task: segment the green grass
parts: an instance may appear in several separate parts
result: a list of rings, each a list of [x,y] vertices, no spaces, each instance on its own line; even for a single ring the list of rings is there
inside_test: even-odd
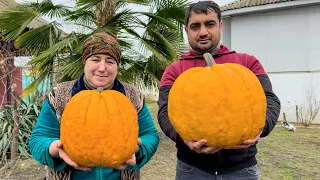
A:
[[[298,127],[296,132],[292,132],[285,130],[282,126],[278,125],[268,137],[262,139],[258,146],[258,160],[261,171],[261,179],[284,179],[282,180],[300,179],[307,180],[320,179],[320,158],[319,154],[320,150],[320,128],[318,127],[312,128]]]
[[[320,126],[314,126],[307,128],[301,126],[297,127],[297,132],[289,132],[280,125],[277,125],[270,135],[260,141],[258,145],[258,153],[257,157],[261,180],[320,180]],[[141,169],[141,180],[173,180],[175,176],[176,156],[176,151],[175,144],[163,135],[157,122],[157,103],[153,103],[149,104],[149,108],[160,136],[160,144],[156,153],[150,161]],[[0,179],[4,179],[12,169],[13,171],[6,179],[18,180],[17,179],[29,180],[43,179],[45,172],[42,167],[37,164],[33,159],[19,161],[16,166],[12,165],[7,168],[1,168],[0,175]]]

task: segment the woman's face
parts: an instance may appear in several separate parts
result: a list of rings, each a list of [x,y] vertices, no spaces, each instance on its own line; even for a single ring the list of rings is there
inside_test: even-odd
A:
[[[84,71],[86,79],[87,80],[89,84],[95,88],[102,87],[106,89],[108,89],[112,87],[115,79],[117,75],[117,70],[118,66],[116,60],[112,57],[108,55],[104,54],[97,54],[89,57],[85,62]]]

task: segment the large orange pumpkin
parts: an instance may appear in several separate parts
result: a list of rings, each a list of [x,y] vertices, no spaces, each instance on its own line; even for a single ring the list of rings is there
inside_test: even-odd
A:
[[[168,112],[169,118],[173,126],[180,135],[182,139],[196,141],[203,139],[207,140],[207,146],[219,148],[229,149],[244,142],[245,140],[252,139],[258,134],[265,125],[266,115],[266,98],[262,87],[258,79],[255,74],[245,67],[241,65],[232,63],[219,64],[215,64],[211,54],[207,53],[204,55],[207,65],[206,67],[197,67],[189,69],[180,75],[174,83],[170,91],[168,99]]]
[[[61,121],[61,128],[60,136],[64,151],[69,155],[71,159],[80,165],[84,166],[93,167],[101,166],[104,167],[114,168],[120,165],[130,158],[136,151],[138,140],[138,119],[136,110],[130,100],[125,96],[119,92],[112,90],[107,90],[98,92],[97,90],[86,90],[80,92],[71,98],[71,99],[67,104],[63,113]]]

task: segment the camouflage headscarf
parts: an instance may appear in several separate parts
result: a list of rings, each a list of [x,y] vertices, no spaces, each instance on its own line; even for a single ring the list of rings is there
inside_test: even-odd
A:
[[[110,34],[103,32],[99,32],[101,33],[96,33],[90,36],[84,41],[83,45],[82,56],[83,64],[85,64],[85,61],[91,56],[95,54],[106,54],[111,56],[116,60],[117,64],[119,64],[121,59],[121,53],[120,46],[116,39],[112,36]]]

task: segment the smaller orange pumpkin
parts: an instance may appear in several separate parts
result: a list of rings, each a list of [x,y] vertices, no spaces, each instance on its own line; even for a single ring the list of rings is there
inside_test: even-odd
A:
[[[62,116],[60,137],[63,145],[63,149],[73,161],[82,166],[93,167],[101,166],[104,167],[114,168],[122,164],[132,156],[136,150],[138,142],[138,119],[137,112],[130,100],[118,91],[110,90],[103,91],[102,87],[97,90],[84,90],[73,96],[66,106]]]

